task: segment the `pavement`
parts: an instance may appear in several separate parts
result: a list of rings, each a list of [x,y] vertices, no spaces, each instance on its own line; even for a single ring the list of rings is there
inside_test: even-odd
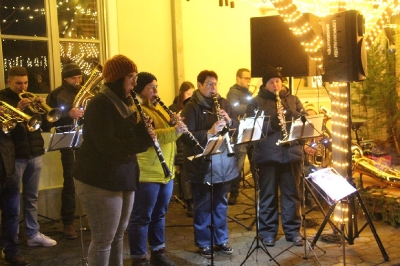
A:
[[[192,218],[187,217],[184,206],[177,196],[172,197],[166,220],[166,244],[169,257],[178,265],[222,265],[226,266],[243,265],[342,265],[360,265],[364,266],[381,265],[389,266],[400,265],[400,229],[369,215],[365,215],[359,207],[354,213],[357,222],[342,225],[332,221],[332,217],[323,227],[323,221],[328,221],[325,217],[330,208],[326,203],[321,203],[322,209],[306,207],[303,215],[305,227],[301,232],[306,241],[303,247],[291,246],[291,243],[286,241],[280,228],[275,247],[264,247],[262,243],[256,236],[255,211],[255,191],[250,181],[246,180],[242,185],[237,204],[229,207],[228,213],[229,229],[229,241],[233,247],[234,251],[232,255],[223,254],[219,251],[215,251],[214,260],[202,258],[198,253],[198,249],[194,245]],[[58,242],[56,246],[50,247],[27,247],[23,222],[20,227],[20,247],[21,255],[30,262],[32,266],[87,265],[86,256],[90,241],[90,231],[85,214],[81,213],[75,220],[74,225],[78,233],[78,238],[74,240],[63,239],[61,223],[40,217],[41,232],[53,238]],[[127,237],[125,233],[124,244],[124,265],[130,265],[129,250]],[[0,265],[5,265],[5,261],[0,258]],[[366,218],[371,218],[369,223]],[[352,228],[354,233],[349,233]]]

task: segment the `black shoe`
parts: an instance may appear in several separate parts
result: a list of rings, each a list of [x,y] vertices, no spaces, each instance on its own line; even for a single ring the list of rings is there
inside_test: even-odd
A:
[[[291,238],[287,238],[286,236],[286,240],[289,242],[293,242],[295,246],[303,246],[303,239],[301,235],[297,235]]]
[[[228,200],[228,204],[231,205],[235,205],[237,201],[238,195],[239,194],[233,194],[231,193]]]
[[[20,256],[19,255],[15,255],[13,258],[7,259],[7,258],[5,259],[8,265],[17,266],[28,266],[30,265],[29,261],[28,261],[24,259]]]
[[[163,248],[156,251],[151,251],[150,264],[160,266],[175,266],[175,263],[171,260],[168,257],[166,253],[165,248]]]
[[[131,266],[149,266],[149,261],[145,258],[135,258],[130,261],[132,262]]]
[[[267,237],[263,239],[263,244],[266,246],[270,247],[275,246],[275,238],[273,237]]]
[[[191,200],[188,200],[186,201],[187,205],[186,213],[188,217],[193,217],[193,204]]]
[[[199,252],[202,257],[207,258],[211,258],[212,256],[211,248],[209,247],[205,247],[203,248],[199,248]]]
[[[216,245],[217,249],[218,249],[223,253],[229,255],[231,255],[233,253],[233,249],[229,243],[222,243],[224,244]]]

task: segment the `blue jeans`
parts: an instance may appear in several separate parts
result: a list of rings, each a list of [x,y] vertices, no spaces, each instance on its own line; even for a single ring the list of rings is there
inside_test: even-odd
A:
[[[219,183],[213,184],[213,211],[211,214],[211,193],[210,186],[206,184],[198,184],[192,183],[194,216],[194,227],[195,245],[200,248],[209,247],[211,246],[211,232],[209,226],[212,223],[211,219],[213,217],[214,243],[218,245],[228,242],[228,235],[227,212],[228,207],[227,194],[230,188],[230,182],[226,183]]]
[[[136,193],[136,197],[128,227],[128,233],[131,258],[142,258],[146,256],[147,252],[146,244],[148,239],[150,250],[158,250],[165,247],[165,218],[173,189],[173,180],[172,180],[166,184],[156,183],[139,183],[139,189]]]
[[[28,238],[31,238],[37,235],[40,229],[40,226],[37,220],[38,214],[37,203],[39,187],[40,176],[42,167],[42,159],[41,155],[31,159],[15,159],[15,173],[12,177],[13,187],[17,186],[19,191],[21,184],[21,178],[22,180],[22,195],[23,211],[26,227],[26,233]],[[18,213],[15,213],[15,215],[19,215],[20,210],[18,206]]]
[[[133,191],[109,191],[85,184],[75,179],[75,185],[77,194],[81,200],[86,211],[91,231],[91,241],[88,253],[88,265],[98,265],[123,266],[123,238],[128,222],[130,213],[134,202],[135,194]]]

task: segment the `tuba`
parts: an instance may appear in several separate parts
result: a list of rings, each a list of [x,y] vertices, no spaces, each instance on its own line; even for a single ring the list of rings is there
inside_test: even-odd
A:
[[[75,108],[79,108],[83,110],[86,109],[87,104],[89,101],[94,95],[96,86],[103,80],[102,71],[103,66],[99,64],[92,70],[91,74],[86,82],[80,89],[76,96],[75,96],[72,107]],[[74,125],[80,124],[80,120],[83,118],[81,118],[74,121]]]
[[[1,117],[0,122],[2,126],[2,129],[4,133],[9,133],[13,129],[14,129],[17,123],[24,122],[26,121],[28,130],[32,132],[35,131],[40,128],[40,127],[42,123],[42,119],[41,115],[37,114],[30,116],[3,101],[0,101],[0,106],[2,106],[3,107],[4,115]]]
[[[57,108],[52,108],[45,103],[44,102],[40,102],[40,103],[34,100],[39,96],[29,92],[23,92],[19,94],[20,99],[21,98],[27,98],[31,100],[31,104],[28,106],[31,111],[37,114],[47,114],[46,119],[50,122],[54,122],[58,121],[61,117],[62,113],[61,109]]]

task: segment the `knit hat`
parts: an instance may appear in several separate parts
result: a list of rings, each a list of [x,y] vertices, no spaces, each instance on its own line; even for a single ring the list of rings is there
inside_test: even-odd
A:
[[[137,80],[135,88],[134,86],[134,91],[139,94],[142,92],[145,86],[155,80],[157,81],[157,79],[153,74],[146,72],[141,72],[137,74]]]
[[[115,82],[120,79],[133,72],[137,72],[137,67],[135,63],[127,57],[123,55],[119,54],[114,56],[106,61],[103,67],[102,74],[105,80],[105,82]]]
[[[281,78],[279,79],[283,80],[281,73],[278,69],[271,66],[267,65],[264,71],[265,74],[263,75],[262,80],[264,86],[268,81],[269,79],[274,78]]]
[[[80,75],[82,75],[80,67],[75,63],[64,64],[62,71],[62,78],[68,78]]]

